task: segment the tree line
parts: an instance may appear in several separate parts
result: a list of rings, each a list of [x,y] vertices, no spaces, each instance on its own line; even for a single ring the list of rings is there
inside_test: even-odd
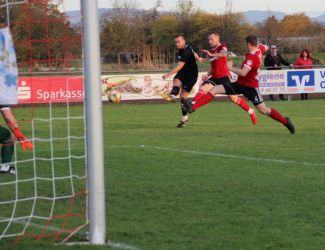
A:
[[[305,47],[309,48],[314,52],[325,52],[325,27],[321,24],[312,20],[303,13],[288,15],[281,20],[277,20],[274,16],[270,16],[264,22],[253,25],[247,22],[242,14],[233,12],[232,0],[226,0],[226,11],[222,14],[213,14],[197,9],[194,4],[193,0],[179,0],[175,10],[168,12],[160,11],[162,6],[161,0],[157,0],[149,10],[139,10],[135,0],[113,0],[113,7],[100,17],[100,37],[103,62],[112,65],[109,70],[134,69],[154,69],[165,68],[174,63],[176,51],[174,44],[174,36],[178,33],[184,33],[188,41],[195,50],[199,51],[204,48],[208,48],[207,37],[210,32],[215,31],[221,35],[221,40],[227,42],[229,49],[238,54],[244,53],[246,49],[243,41],[247,34],[256,34],[267,43],[277,43],[285,52],[296,53]],[[40,67],[66,68],[80,65],[82,51],[81,40],[81,25],[72,25],[54,2],[42,0],[29,0],[28,4],[12,6],[10,13],[12,24],[12,31],[16,46],[18,60],[21,67],[28,68],[31,64],[40,64]],[[0,23],[6,22],[5,8],[1,9]],[[50,22],[44,22],[47,18]]]
[[[136,7],[136,3],[129,0],[123,1],[115,1],[113,5],[113,9],[106,13],[101,18],[101,45],[102,53],[106,62],[115,62],[119,65],[123,62],[130,64],[140,65],[138,67],[153,68],[164,67],[169,64],[174,62],[175,54],[174,35],[180,32],[185,34],[188,40],[195,49],[199,51],[203,48],[208,48],[207,37],[209,32],[216,31],[221,35],[223,41],[226,41],[230,49],[238,53],[244,53],[245,49],[244,39],[247,34],[256,34],[267,43],[274,43],[282,46],[283,52],[292,53],[296,53],[300,50],[306,47],[310,47],[315,52],[325,52],[325,27],[318,22],[312,20],[303,13],[294,14],[285,16],[282,20],[277,20],[274,16],[270,16],[264,22],[253,25],[248,23],[241,13],[234,13],[232,10],[232,1],[226,1],[226,11],[222,14],[212,14],[195,8],[193,0],[179,0],[176,9],[171,12],[159,12],[161,5],[161,0],[157,1],[151,10],[145,11],[135,11]]]
[[[208,47],[207,36],[211,31],[218,31],[225,41],[229,41],[229,45],[232,50],[240,51],[244,51],[243,40],[246,34],[255,32],[254,27],[245,22],[244,17],[240,14],[231,12],[231,5],[227,6],[227,11],[221,15],[212,14],[196,9],[192,0],[180,0],[174,12],[158,12],[161,5],[161,0],[157,1],[151,10],[145,11],[134,11],[135,7],[135,3],[128,0],[126,1],[115,1],[112,9],[101,17],[101,45],[102,53],[106,62],[116,61],[119,65],[123,60],[129,64],[136,64],[140,67],[151,68],[159,68],[175,62],[175,55],[174,36],[178,33],[183,33],[192,46],[197,50],[200,50]]]

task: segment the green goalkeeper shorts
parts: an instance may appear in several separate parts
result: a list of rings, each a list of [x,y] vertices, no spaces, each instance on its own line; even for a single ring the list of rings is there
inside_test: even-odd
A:
[[[10,130],[5,127],[1,126],[0,127],[0,144],[5,144],[12,141],[11,138],[11,134]]]

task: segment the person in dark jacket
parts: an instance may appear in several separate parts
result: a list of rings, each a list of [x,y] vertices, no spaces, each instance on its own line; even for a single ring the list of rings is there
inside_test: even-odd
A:
[[[290,66],[292,66],[292,64],[291,64],[282,57],[281,54],[278,53],[277,46],[275,45],[271,45],[271,49],[269,53],[266,56],[264,62],[265,67],[267,67],[267,70],[281,70],[281,65]],[[284,95],[280,93],[279,98],[280,100],[285,101]],[[274,101],[275,100],[274,95],[270,95],[270,100]]]

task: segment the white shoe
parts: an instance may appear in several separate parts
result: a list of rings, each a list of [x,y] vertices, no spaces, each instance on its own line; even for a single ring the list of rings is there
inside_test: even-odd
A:
[[[9,164],[2,164],[0,169],[0,173],[3,174],[10,174],[14,175],[16,174],[16,170],[14,166],[10,166]]]

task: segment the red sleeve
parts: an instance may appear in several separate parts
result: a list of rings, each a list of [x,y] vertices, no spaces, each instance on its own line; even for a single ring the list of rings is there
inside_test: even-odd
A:
[[[269,50],[269,47],[266,45],[260,44],[258,47],[263,55],[264,54]]]
[[[249,68],[250,69],[252,69],[254,66],[255,61],[253,56],[251,54],[247,54],[244,61],[243,65]]]
[[[228,51],[228,49],[226,44],[222,44],[220,51]]]

